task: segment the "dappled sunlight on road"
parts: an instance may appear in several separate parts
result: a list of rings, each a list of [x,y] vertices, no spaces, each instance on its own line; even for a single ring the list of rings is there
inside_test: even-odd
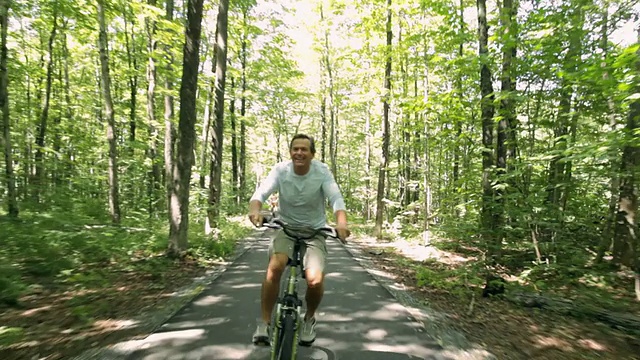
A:
[[[244,284],[234,285],[230,287],[234,289],[249,288],[259,288],[261,287],[261,283],[254,283],[250,284]]]
[[[204,318],[200,320],[196,320],[177,322],[172,322],[168,324],[163,325],[161,328],[162,331],[176,330],[180,329],[199,328],[211,327],[228,323],[233,320],[226,317],[218,317],[216,318]]]
[[[388,292],[338,244],[328,241],[330,255],[327,262],[325,281],[325,295],[317,314],[317,338],[312,347],[299,347],[299,359],[333,360],[457,359],[455,356],[444,355],[444,349],[433,339],[424,334],[422,326]],[[129,349],[136,349],[126,359],[167,359],[264,360],[269,358],[269,347],[252,345],[251,336],[260,317],[260,290],[266,264],[266,242],[260,242],[232,266],[202,294],[178,313],[156,333],[134,344],[130,342]],[[299,284],[300,298],[305,299],[306,283],[302,279]],[[470,359],[481,359],[481,357],[466,357]]]
[[[217,304],[226,301],[230,300],[230,297],[227,295],[215,295],[217,296],[209,295],[211,296],[206,296],[199,299],[193,302],[193,305],[198,306],[209,306]]]

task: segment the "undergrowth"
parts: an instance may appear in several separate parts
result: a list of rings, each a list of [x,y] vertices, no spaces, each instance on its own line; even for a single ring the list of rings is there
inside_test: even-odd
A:
[[[54,209],[47,212],[21,212],[19,219],[0,218],[1,237],[0,260],[0,305],[18,306],[20,297],[37,287],[76,286],[96,288],[108,287],[111,277],[121,273],[138,273],[162,279],[164,271],[176,261],[163,256],[168,244],[168,226],[164,216],[157,220],[145,214],[128,213],[120,225],[112,225],[83,208],[78,211],[58,211]],[[252,229],[226,219],[221,215],[221,223],[214,237],[205,235],[202,224],[190,223],[188,260],[203,266],[232,254],[237,240],[246,236]]]

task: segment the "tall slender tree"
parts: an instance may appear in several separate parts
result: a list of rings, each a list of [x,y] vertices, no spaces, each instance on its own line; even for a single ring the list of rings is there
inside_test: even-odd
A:
[[[104,102],[104,115],[107,121],[107,139],[109,147],[109,162],[108,171],[109,193],[109,207],[113,223],[120,223],[120,211],[118,173],[118,161],[116,131],[114,108],[111,92],[111,81],[109,69],[108,44],[105,15],[105,4],[104,0],[97,0],[97,6],[99,29],[99,48],[100,60],[102,97]]]
[[[391,81],[392,59],[392,0],[387,0],[386,38],[385,59],[384,86],[383,106],[382,135],[383,139],[378,178],[376,206],[376,218],[374,231],[374,235],[378,238],[382,238],[382,227],[385,204],[384,200],[385,196],[385,182],[387,175],[387,169],[389,158],[390,128],[389,121],[389,116],[391,96]]]
[[[177,198],[179,214],[175,214],[178,220],[176,225],[177,232],[170,235],[168,251],[169,256],[179,256],[188,248],[189,206],[190,183],[194,154],[196,107],[196,93],[198,84],[199,54],[201,34],[201,28],[203,9],[203,0],[189,0],[187,6],[187,17],[185,43],[183,49],[183,68],[180,92],[180,107],[176,159],[177,177],[173,178],[174,194]]]
[[[493,138],[494,124],[493,126],[494,108],[494,92],[492,84],[492,77],[489,65],[489,55],[488,42],[489,34],[488,29],[486,0],[477,0],[479,44],[480,72],[481,111],[482,131],[482,166],[483,170],[482,181],[482,187],[481,232],[484,238],[490,256],[495,256],[499,251],[496,240],[493,235],[494,225],[494,192],[491,183],[491,171],[494,157],[493,150],[494,143]]]
[[[217,227],[220,210],[220,203],[222,183],[221,179],[222,167],[223,141],[224,125],[224,102],[227,59],[228,13],[229,0],[221,0],[219,4],[216,32],[216,69],[215,98],[215,115],[214,132],[212,138],[212,157],[209,196],[208,219],[210,228]]]
[[[155,61],[157,44],[156,36],[157,26],[154,18],[150,17],[145,20],[145,24],[147,36],[147,47],[148,59],[146,75],[147,79],[147,89],[146,93],[147,103],[146,107],[149,135],[149,144],[148,157],[151,163],[151,169],[149,175],[148,195],[149,199],[149,211],[151,215],[157,208],[155,204],[157,196],[157,192],[160,188],[161,174],[160,164],[158,160],[158,125],[156,117],[156,83],[157,79],[156,60]],[[148,0],[148,4],[154,8],[156,5],[156,0]]]
[[[35,167],[35,172],[34,181],[36,188],[34,193],[36,202],[40,202],[40,195],[45,186],[44,181],[45,173],[44,164],[45,140],[47,132],[50,108],[54,66],[54,43],[58,28],[58,6],[57,1],[52,2],[53,12],[52,26],[48,41],[48,56],[46,70],[45,91],[41,109],[39,122],[37,127],[36,142]]]
[[[640,168],[640,145],[638,145],[638,134],[640,130],[640,100],[636,97],[631,102],[624,133],[626,138],[623,148],[620,173],[620,181],[616,224],[614,230],[613,253],[613,261],[626,265],[635,270],[636,276],[636,296],[640,302],[640,240],[638,222],[638,192],[637,175]],[[635,69],[636,78],[632,93],[637,96],[640,92],[640,47],[636,50]],[[640,28],[637,39],[640,46]]]
[[[15,183],[12,153],[11,132],[10,113],[8,90],[7,47],[8,20],[9,14],[9,0],[0,0],[0,31],[1,35],[0,52],[0,111],[2,111],[2,117],[3,133],[2,137],[5,162],[5,168],[8,202],[7,201],[8,213],[11,217],[17,217],[19,213]]]
[[[173,57],[171,49],[171,44],[165,42],[163,46],[166,57],[166,73],[164,83],[165,90],[164,101],[164,122],[165,126],[164,141],[164,161],[165,183],[167,194],[167,211],[169,223],[169,230],[170,244],[169,248],[171,249],[171,242],[175,241],[177,252],[178,250],[178,227],[180,223],[180,203],[178,195],[176,191],[175,181],[178,177],[175,159],[175,152],[176,130],[173,122],[174,114],[174,98],[172,94],[173,86],[172,71],[173,73]],[[165,20],[169,23],[173,21],[174,13],[174,4],[173,0],[166,0]]]

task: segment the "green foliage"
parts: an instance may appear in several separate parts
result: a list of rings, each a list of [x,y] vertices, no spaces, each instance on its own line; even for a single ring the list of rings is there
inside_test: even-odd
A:
[[[97,223],[84,213],[84,206],[79,206],[80,210],[74,213],[59,211],[52,213],[22,213],[20,221],[0,219],[5,239],[0,255],[0,264],[12,264],[0,267],[0,301],[14,306],[29,284],[54,281],[64,284],[94,288],[107,287],[113,274],[119,271],[133,272],[161,277],[172,260],[163,256],[169,234],[163,220],[157,220],[142,216],[138,217],[130,213],[121,227]],[[231,221],[223,220],[221,224],[218,239],[213,239],[196,230],[199,224],[193,224],[191,236],[192,256],[204,264],[215,259],[225,258],[232,254],[237,241],[245,237],[251,230]]]
[[[0,267],[0,303],[3,303],[7,305],[13,306],[18,304],[18,299],[20,295],[25,288],[25,284],[22,283],[20,279],[19,273],[15,268],[4,265]],[[0,258],[5,264],[6,259]]]
[[[462,267],[450,269],[445,267],[433,260],[430,260],[422,266],[417,267],[416,276],[418,286],[431,288],[449,292],[449,293],[464,296],[469,296],[471,291],[483,284],[483,280],[474,267]]]
[[[17,342],[25,337],[25,329],[18,327],[14,327],[0,326],[0,346],[9,345]]]
[[[253,230],[249,227],[242,226],[237,223],[230,221],[222,215],[220,220],[219,227],[214,234],[213,238],[205,236],[201,226],[197,228],[192,227],[192,235],[190,248],[189,252],[198,259],[204,263],[225,258],[233,254],[237,241],[244,238],[249,235]]]
[[[619,45],[611,38],[633,14],[633,2],[611,1],[606,8],[579,0],[527,4],[527,11],[518,11],[516,33],[506,32],[495,11],[487,15],[490,28],[489,53],[485,60],[477,57],[477,28],[459,17],[477,5],[473,1],[447,2],[425,0],[394,2],[392,9],[393,36],[390,117],[391,126],[389,163],[385,187],[385,239],[420,239],[428,202],[431,211],[430,230],[438,237],[454,240],[433,243],[441,249],[464,253],[485,254],[489,239],[497,238],[502,248],[501,264],[516,273],[529,269],[532,283],[583,278],[593,255],[604,239],[608,206],[623,147],[637,140],[622,130],[637,83],[637,45]],[[171,95],[177,100],[184,42],[184,12],[176,11],[176,20],[168,21],[161,3],[151,7],[146,1],[107,2],[112,90],[114,94],[123,223],[119,226],[108,225],[107,188],[108,153],[97,69],[95,9],[84,10],[86,3],[72,0],[59,2],[34,1],[12,2],[7,46],[11,143],[21,211],[19,223],[0,218],[3,239],[0,260],[0,301],[14,304],[32,279],[52,278],[69,284],[103,286],[109,275],[94,269],[100,267],[160,275],[168,260],[161,256],[167,246],[166,188],[151,181],[152,164],[162,168],[162,96]],[[227,91],[225,108],[235,98],[235,118],[248,128],[243,138],[246,146],[244,194],[237,201],[230,157],[232,134],[226,112],[221,214],[245,214],[248,194],[266,174],[264,170],[286,154],[287,140],[295,130],[313,134],[328,163],[331,118],[335,120],[337,179],[346,198],[354,233],[370,233],[374,227],[358,216],[374,210],[380,141],[384,69],[387,58],[385,39],[386,3],[342,1],[325,4],[322,23],[316,7],[309,18],[299,19],[294,8],[262,6],[253,0],[244,0],[230,4],[228,77],[235,79],[235,92]],[[513,100],[515,157],[508,157],[506,175],[495,170],[496,141],[486,148],[481,141],[479,94],[479,61],[486,61],[494,80],[502,80],[502,51],[515,37],[517,41],[512,73],[517,90],[507,94],[494,87],[494,127],[504,114],[502,100]],[[211,237],[204,234],[203,214],[208,210],[207,190],[194,186],[191,199],[190,255],[205,263],[231,254],[236,240],[249,232],[221,216],[220,226]],[[53,83],[44,142],[42,179],[35,179],[35,155],[47,71],[48,45],[55,10],[58,14],[58,29],[53,44]],[[216,23],[203,23],[203,47],[197,107],[199,132],[211,90],[211,64]],[[481,229],[483,153],[492,154],[492,165],[485,170],[492,185],[503,197],[491,196],[489,208],[495,223],[492,228]],[[194,164],[194,184],[201,174],[209,176],[209,138],[196,139],[195,154],[206,154]],[[156,74],[154,120],[147,113],[147,64],[153,58]],[[155,49],[147,49],[146,21],[156,22]],[[448,278],[426,271],[421,276],[445,287]],[[297,34],[307,30],[313,41],[296,45]],[[534,238],[546,265],[535,264]],[[5,172],[0,171],[0,195],[4,202]],[[552,179],[552,164],[559,164],[562,177]],[[562,199],[550,201],[551,189],[562,191]],[[132,116],[137,127],[134,141],[130,141]],[[247,106],[242,117],[239,108],[243,96]],[[244,73],[247,83],[243,91],[240,80]],[[242,55],[246,55],[246,70],[241,67]],[[127,35],[122,11],[127,11]]]

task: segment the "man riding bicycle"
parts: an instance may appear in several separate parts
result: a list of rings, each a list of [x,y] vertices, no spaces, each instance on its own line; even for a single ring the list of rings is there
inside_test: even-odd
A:
[[[325,199],[328,199],[336,220],[335,228],[339,239],[344,243],[350,232],[347,225],[347,216],[344,201],[338,186],[327,165],[314,159],[315,151],[314,138],[304,134],[296,134],[290,142],[290,152],[291,160],[276,164],[267,177],[253,194],[249,204],[249,218],[256,227],[262,225],[263,217],[260,211],[264,202],[272,192],[279,191],[279,217],[285,222],[296,227],[301,231],[308,231],[325,226],[327,221],[325,213]],[[306,311],[300,334],[300,344],[309,345],[316,339],[315,327],[316,323],[315,314],[320,303],[324,292],[323,282],[327,251],[325,235],[319,234],[312,239],[306,241],[302,251],[304,272],[307,283],[306,302]],[[269,247],[269,262],[261,291],[261,311],[262,319],[253,335],[253,342],[268,344],[271,315],[278,295],[281,276],[293,251],[293,243],[283,231],[279,230]]]

